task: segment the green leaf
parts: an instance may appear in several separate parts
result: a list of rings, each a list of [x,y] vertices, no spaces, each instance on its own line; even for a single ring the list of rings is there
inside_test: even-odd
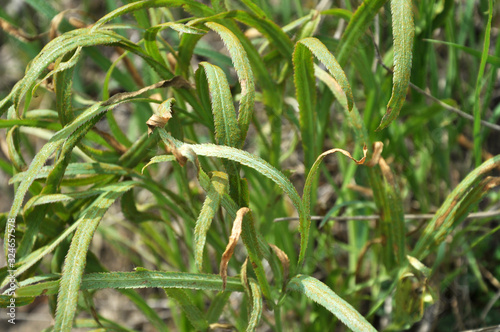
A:
[[[159,129],[160,135],[165,144],[180,150],[187,155],[190,150],[196,155],[228,159],[254,169],[277,184],[290,198],[297,211],[301,211],[301,200],[296,190],[290,180],[284,176],[281,172],[276,169],[264,160],[245,151],[230,147],[211,144],[188,144],[177,140],[163,129]]]
[[[119,187],[113,191],[109,191],[102,194],[92,203],[86,214],[81,217],[82,221],[78,227],[72,240],[70,248],[66,257],[61,279],[58,295],[57,307],[55,321],[55,329],[62,331],[70,331],[73,324],[73,319],[76,313],[78,296],[83,273],[86,261],[86,255],[95,231],[104,214],[114,201],[126,191],[132,188],[137,182],[130,182],[122,182]]]
[[[78,47],[75,51],[72,57],[70,58],[71,53],[66,54],[61,60],[65,60],[69,58],[66,62],[60,63],[57,67],[58,72],[54,72],[54,89],[56,93],[56,108],[61,124],[64,125],[72,121],[74,118],[72,102],[72,91],[73,75],[76,63],[78,62],[81,52],[82,47]]]
[[[126,289],[149,288],[181,288],[198,290],[217,291],[222,291],[222,280],[219,275],[209,274],[201,274],[177,272],[169,272],[151,271],[138,268],[136,272],[124,272],[92,273],[83,275],[80,290],[101,289]],[[60,280],[53,280],[40,282],[39,278],[27,280],[16,290],[16,297],[30,297],[44,295],[52,295],[57,293]],[[244,290],[238,277],[228,277],[227,282],[226,291],[231,292],[243,292]],[[54,275],[49,276],[52,280]]]
[[[243,146],[251,119],[253,114],[255,94],[255,90],[253,74],[246,52],[239,40],[229,29],[217,23],[209,22],[204,24],[219,34],[229,52],[237,74],[241,89],[241,93],[240,104],[238,114],[238,124],[241,134],[239,147]],[[214,97],[212,93],[212,101]]]
[[[194,238],[195,246],[194,250],[195,252],[195,259],[196,265],[199,271],[202,271],[203,255],[207,233],[210,227],[212,221],[219,207],[222,196],[227,192],[228,182],[228,177],[226,173],[220,172],[214,172],[210,181],[210,187],[200,213],[196,222],[195,233],[195,240]]]
[[[310,299],[326,308],[344,323],[347,327],[356,332],[377,331],[366,319],[347,302],[341,298],[328,287],[318,280],[312,277],[303,275],[298,275],[292,278],[287,286],[287,291],[297,291],[305,295]]]
[[[238,146],[241,139],[241,133],[240,129],[237,125],[236,113],[234,106],[232,97],[228,82],[223,71],[218,67],[205,62],[201,62],[197,74],[206,76],[211,98],[211,106],[214,119],[215,129],[215,134],[218,144],[235,147]]]
[[[378,225],[379,234],[384,240],[382,254],[386,269],[389,271],[396,266],[401,266],[406,260],[406,246],[405,242],[406,236],[405,231],[403,204],[401,194],[392,172],[390,168],[384,160],[380,157],[379,165],[368,169],[369,182],[374,194],[374,200],[381,216]]]
[[[329,72],[333,76],[340,86],[346,97],[348,110],[351,111],[353,106],[353,98],[351,88],[344,72],[334,57],[329,51],[324,44],[317,39],[312,37],[308,37],[301,40],[296,44],[293,56],[294,72],[294,79],[297,97],[300,113],[300,126],[302,137],[302,141],[305,157],[306,173],[318,155],[318,143],[316,137],[316,132],[318,131],[316,117],[316,86],[315,82],[312,55],[316,56],[321,63],[325,65]]]
[[[39,195],[53,194],[57,192],[63,178],[65,170],[71,159],[71,153],[74,148],[83,138],[92,127],[99,121],[102,115],[94,118],[80,127],[67,139],[62,148],[60,157],[57,160],[47,177],[46,184]],[[49,205],[43,205],[35,208],[32,212],[27,214],[25,218],[29,221],[27,224],[27,228],[23,237],[19,245],[18,252],[18,257],[25,257],[32,248],[39,232],[40,224],[48,211]]]
[[[337,52],[338,62],[342,65],[344,65],[353,52],[355,47],[356,47],[360,38],[365,32],[377,13],[387,0],[366,0],[358,7],[354,14],[341,38],[341,39],[337,48]]]
[[[262,314],[263,308],[262,297],[260,289],[256,281],[250,278],[248,280],[251,292],[252,300],[252,307],[249,322],[246,331],[255,331],[260,321]],[[274,309],[277,310],[279,309]]]
[[[182,24],[173,22],[168,22],[166,23],[158,24],[146,30],[144,34],[145,46],[147,52],[157,61],[167,66],[159,50],[158,45],[156,41],[156,37],[159,32],[165,29],[170,28],[179,32],[180,33],[193,34],[202,36],[207,32],[197,28]]]
[[[122,167],[114,164],[102,163],[70,163],[66,168],[64,174],[66,177],[70,177],[80,175],[92,175],[103,174],[122,175],[126,175],[130,174],[131,170]],[[46,178],[48,177],[50,173],[54,168],[54,166],[45,166],[39,170],[33,177],[34,180]],[[9,184],[20,182],[28,175],[26,171],[15,175],[9,180]]]
[[[304,161],[306,168],[306,172],[308,172],[318,154],[319,148],[317,143],[316,116],[316,84],[314,76],[312,53],[305,45],[299,42],[296,45],[293,55],[294,79],[297,100],[299,104],[300,126],[302,145],[304,152]]]
[[[394,65],[393,86],[391,98],[387,106],[387,110],[377,130],[380,130],[388,126],[393,120],[397,118],[406,98],[406,95],[410,80],[412,63],[412,53],[414,34],[414,28],[412,8],[412,0],[391,0],[391,7],[393,23],[394,51]]]
[[[321,154],[316,160],[312,166],[307,176],[304,188],[302,200],[302,205],[303,209],[300,214],[299,226],[301,235],[301,246],[298,263],[299,267],[303,263],[308,243],[310,225],[311,221],[311,200],[313,185],[316,179],[317,172],[322,161],[327,155],[339,152],[343,154],[352,160],[357,164],[363,164],[366,158],[367,149],[365,145],[363,150],[364,154],[363,158],[359,160],[354,159],[349,152],[342,149],[331,149]]]
[[[99,20],[93,25],[92,29],[98,29],[111,20],[123,15],[129,13],[143,9],[151,8],[172,7],[179,7],[183,6],[186,10],[200,14],[204,16],[213,15],[213,10],[203,4],[196,1],[190,0],[145,0],[141,1],[136,1],[123,6],[106,15]]]
[[[14,104],[17,111],[21,98],[30,90],[34,87],[38,78],[40,77],[44,70],[50,63],[55,62],[58,58],[71,51],[79,47],[116,43],[123,41],[123,37],[110,31],[103,31],[99,30],[91,32],[90,29],[78,29],[64,34],[48,43],[36,58],[32,60],[31,65],[27,71],[25,76],[14,87],[9,95],[0,102],[0,115],[4,112],[8,106]]]
[[[435,248],[439,246],[459,223],[464,220],[467,215],[469,210],[490,190],[496,186],[500,185],[498,178],[485,177],[487,174],[500,165],[500,154],[488,160],[468,174],[452,192],[448,196],[444,202],[435,214],[433,219],[429,222],[423,231],[411,255],[421,261]]]
[[[197,331],[206,331],[209,327],[208,322],[199,308],[195,306],[188,293],[182,289],[172,288],[164,288],[165,291],[168,297],[174,298],[188,318],[190,322]]]
[[[431,43],[440,44],[441,44],[449,46],[453,48],[456,48],[463,51],[468,54],[472,55],[480,59],[481,58],[483,53],[480,51],[458,44],[450,42],[443,41],[430,39],[425,39],[423,40]],[[493,55],[489,55],[488,53],[486,60],[486,62],[498,67],[500,67],[500,57]]]

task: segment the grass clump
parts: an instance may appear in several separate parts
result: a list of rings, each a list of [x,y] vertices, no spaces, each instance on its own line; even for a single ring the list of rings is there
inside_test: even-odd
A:
[[[29,59],[24,77],[0,92],[0,128],[5,128],[5,156],[0,165],[16,189],[8,212],[0,214],[7,264],[0,269],[3,291],[0,302],[5,308],[13,301],[19,306],[31,305],[39,295],[47,298],[54,324],[47,330],[68,331],[76,327],[121,330],[152,328],[160,331],[229,328],[239,330],[332,330],[346,327],[354,331],[401,330],[431,326],[440,331],[472,328],[500,324],[496,299],[499,252],[496,247],[499,178],[495,175],[500,164],[495,137],[499,133],[496,80],[500,40],[492,26],[495,16],[493,1],[481,1],[476,14],[473,3],[366,0],[362,4],[324,7],[324,1],[310,8],[295,1],[281,1],[279,8],[265,1],[211,2],[156,0],[98,3],[89,0],[80,4],[83,10],[59,11],[51,5],[28,0],[29,7],[18,9],[42,16],[41,24],[33,26],[0,9],[1,22],[8,45],[17,45],[19,59]],[[96,303],[103,289],[113,289],[129,299],[144,316],[142,326],[134,326],[124,317],[107,318]],[[152,298],[169,298],[170,317],[164,320],[150,303]],[[465,302],[455,290],[466,286],[471,291]],[[117,267],[106,256],[111,252],[122,261]]]

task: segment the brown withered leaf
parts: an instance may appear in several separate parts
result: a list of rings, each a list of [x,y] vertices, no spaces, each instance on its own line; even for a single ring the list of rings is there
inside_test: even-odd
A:
[[[238,210],[233,225],[228,245],[227,245],[224,253],[223,253],[220,265],[220,274],[223,280],[223,290],[225,290],[227,282],[227,269],[228,263],[234,252],[237,243],[240,237],[242,229],[243,216],[251,210],[247,207],[243,207]]]
[[[166,150],[167,152],[172,153],[181,167],[185,166],[188,160],[188,158],[182,154],[176,146],[171,142],[170,141],[170,146],[166,145],[165,144]]]
[[[378,164],[379,160],[380,157],[383,150],[383,146],[384,146],[382,142],[378,141],[378,142],[373,143],[373,151],[372,158],[366,164],[366,166],[371,167],[373,167]]]
[[[285,286],[288,279],[289,269],[290,262],[288,257],[285,252],[273,244],[269,244],[269,245],[272,249],[280,261],[283,267],[283,280]]]
[[[168,121],[171,117],[171,115],[168,117],[162,117],[155,114],[153,114],[148,120],[146,123],[148,127],[148,136],[153,132],[154,128],[158,127],[162,128],[166,125]]]
[[[395,186],[395,182],[393,174],[390,168],[383,157],[380,157],[379,160],[379,165],[382,173],[384,177],[391,186],[393,187]]]
[[[7,33],[15,38],[25,42],[28,42],[33,41],[39,39],[42,35],[31,36],[29,35],[21,29],[13,26],[8,22],[1,18],[0,19],[0,29],[4,30]]]
[[[213,331],[222,329],[223,330],[229,330],[231,331],[235,329],[234,325],[225,323],[213,323],[209,325],[209,331]]]
[[[359,165],[363,164],[366,158],[367,153],[368,149],[367,149],[366,145],[364,145],[363,150],[363,157],[359,160],[354,159],[349,152],[343,149],[337,148],[332,149],[324,152],[318,157],[318,159],[323,158],[327,155],[339,152],[346,156]]]
[[[49,33],[49,39],[52,40],[56,38],[59,35],[58,30],[60,24],[64,18],[67,14],[75,14],[75,13],[83,16],[87,14],[83,11],[76,9],[68,9],[63,11],[62,11],[52,18]],[[81,21],[75,18],[72,19],[74,20],[70,20],[70,24],[77,28],[85,27],[85,24]],[[72,22],[76,24],[76,25],[72,24]]]
[[[135,97],[143,93],[154,89],[167,87],[184,88],[190,88],[191,84],[187,80],[180,76],[176,76],[171,79],[162,81],[161,81],[152,85],[143,88],[137,91],[131,92],[119,93],[114,95],[107,100],[102,103],[102,106],[107,106],[131,98]]]
[[[161,103],[157,108],[153,115],[150,117],[146,123],[148,127],[148,137],[152,132],[157,127],[163,128],[172,117],[172,110],[171,112],[172,107],[175,102],[175,98],[169,98]]]

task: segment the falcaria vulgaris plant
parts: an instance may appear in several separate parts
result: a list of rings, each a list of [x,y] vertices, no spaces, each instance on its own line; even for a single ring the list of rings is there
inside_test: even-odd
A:
[[[279,331],[314,325],[314,314],[325,330],[334,330],[338,320],[354,331],[373,331],[384,302],[395,301],[387,329],[399,330],[421,320],[425,307],[438,299],[430,280],[439,265],[428,268],[428,257],[442,247],[445,240],[499,181],[487,174],[500,165],[500,157],[493,157],[468,174],[449,195],[430,221],[407,238],[404,196],[376,135],[391,128],[405,102],[410,80],[415,32],[412,0],[368,1],[352,11],[337,9],[314,10],[281,26],[272,20],[270,7],[244,0],[237,4],[212,0],[211,6],[192,0],[131,0],[93,23],[84,17],[76,29],[63,13],[56,18],[63,33],[49,41],[29,65],[24,76],[0,103],[1,127],[7,129],[6,140],[16,194],[9,212],[3,215],[5,256],[16,255],[0,272],[4,292],[0,299],[3,307],[9,305],[13,296],[18,306],[31,304],[37,296],[47,296],[54,319],[53,331],[68,331],[75,327],[130,331],[130,327],[101,316],[93,301],[101,289],[112,288],[126,296],[157,330],[208,330],[222,327],[253,331],[266,324]],[[366,48],[371,24],[382,9],[392,19],[392,36],[389,55],[394,69],[383,115],[375,115],[378,127],[368,127],[355,103],[357,90],[376,81],[356,78],[369,61],[350,57],[358,47]],[[338,204],[330,210],[330,216],[343,207],[353,217],[357,203],[380,214],[376,225],[350,223],[347,260],[344,274],[321,262],[335,260],[331,253],[335,240],[310,219],[319,199],[318,187],[332,174],[323,162],[325,158],[338,162],[343,175]],[[125,271],[109,271],[90,247],[95,235],[130,259],[135,268]],[[142,295],[141,288],[163,289],[175,316],[172,322],[162,319]],[[81,75],[89,58],[105,69],[95,98],[83,93]],[[371,187],[370,202],[360,202],[346,186],[358,175]],[[23,150],[31,134],[47,140],[28,163]],[[340,19],[348,23],[339,39],[325,34],[320,28]],[[337,128],[347,132],[342,149],[329,146]],[[40,109],[38,100],[41,95],[52,100],[53,109]],[[340,109],[345,124],[340,128],[332,114],[332,106]],[[296,218],[297,223],[273,222],[278,217]],[[362,277],[369,256],[372,277]],[[12,278],[16,280],[15,296],[9,291]],[[301,166],[298,177],[288,169]],[[357,296],[368,286],[370,295]],[[336,151],[345,156],[331,157]]]

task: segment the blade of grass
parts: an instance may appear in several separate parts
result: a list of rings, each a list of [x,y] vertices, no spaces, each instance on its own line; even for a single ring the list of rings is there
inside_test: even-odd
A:
[[[393,87],[391,98],[387,106],[387,110],[377,130],[383,129],[396,119],[405,101],[411,74],[413,41],[414,37],[414,28],[412,8],[412,0],[391,0],[391,8],[393,23],[394,53],[394,64]]]
[[[354,331],[358,332],[375,331],[377,330],[357,311],[348,303],[336,294],[327,286],[318,280],[312,277],[303,275],[298,275],[292,278],[287,286],[287,291],[296,291],[305,295],[310,299],[324,307],[338,318],[348,327]]]

